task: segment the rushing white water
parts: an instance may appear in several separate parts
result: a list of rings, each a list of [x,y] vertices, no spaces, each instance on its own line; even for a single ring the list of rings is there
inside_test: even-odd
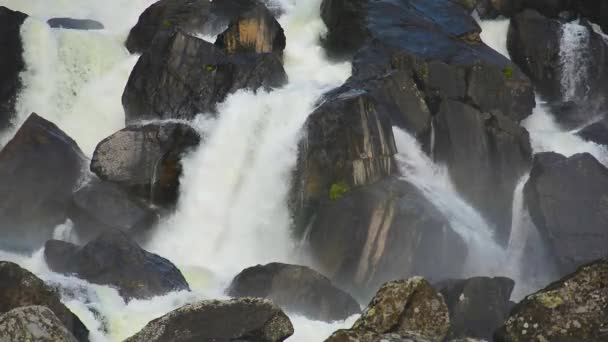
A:
[[[463,199],[454,188],[446,166],[436,164],[423,152],[415,137],[394,126],[393,131],[398,152],[396,159],[404,178],[418,188],[428,200],[434,204],[450,223],[451,228],[464,240],[468,248],[468,260],[464,271],[467,276],[483,275],[491,275],[499,273],[499,266],[505,261],[505,250],[495,242],[491,228],[478,212]]]
[[[562,29],[560,43],[560,52],[559,54],[561,67],[561,80],[562,96],[564,101],[569,101],[575,99],[577,94],[586,93],[587,82],[586,77],[588,72],[587,67],[590,56],[590,43],[591,35],[587,27],[582,25],[578,20],[561,25]]]
[[[18,97],[17,112],[13,130],[5,133],[0,139],[0,144],[5,144],[31,112],[35,112],[56,124],[74,138],[86,154],[91,155],[97,143],[103,138],[124,127],[124,112],[120,99],[129,74],[137,60],[137,56],[131,56],[122,45],[130,28],[136,21],[139,14],[154,0],[117,1],[119,7],[109,6],[106,2],[66,0],[57,1],[50,5],[42,1],[30,0],[0,0],[0,4],[16,10],[20,10],[30,15],[21,29],[26,69],[21,75],[24,88]],[[91,31],[52,29],[46,24],[46,20],[53,17],[68,17],[93,19],[101,21],[105,26],[105,30]]]
[[[487,45],[507,58],[510,58],[507,47],[507,34],[510,22],[510,20],[506,18],[502,18],[493,20],[480,20],[476,14],[475,17],[482,29],[480,36],[483,42]]]

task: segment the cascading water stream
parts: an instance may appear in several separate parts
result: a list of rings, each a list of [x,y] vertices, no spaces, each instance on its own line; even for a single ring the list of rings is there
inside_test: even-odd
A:
[[[587,89],[586,77],[588,72],[587,67],[590,56],[589,48],[591,36],[589,30],[577,20],[562,25],[562,29],[560,43],[560,63],[562,68],[560,80],[563,100],[568,101],[575,99],[577,94],[586,93]]]

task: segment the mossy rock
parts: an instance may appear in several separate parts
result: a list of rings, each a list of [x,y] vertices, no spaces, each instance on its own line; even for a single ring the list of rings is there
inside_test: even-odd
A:
[[[329,198],[332,200],[337,200],[341,198],[347,193],[351,190],[348,184],[344,182],[339,182],[341,183],[335,183],[331,185],[329,192]]]

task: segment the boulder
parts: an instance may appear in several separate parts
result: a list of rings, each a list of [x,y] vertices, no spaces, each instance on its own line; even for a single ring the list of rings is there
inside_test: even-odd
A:
[[[499,242],[506,244],[510,235],[511,221],[511,208],[513,200],[513,191],[520,179],[530,169],[532,154],[528,132],[513,121],[497,112],[485,113],[461,102],[450,100],[446,100],[441,103],[439,111],[433,119],[435,134],[434,155],[436,160],[447,165],[451,178],[459,192],[464,198],[482,213],[486,220],[495,226],[496,232],[495,236]]]
[[[9,127],[15,115],[17,97],[22,87],[20,74],[25,68],[25,62],[23,59],[23,44],[20,33],[21,26],[27,17],[26,14],[0,6],[0,131]]]
[[[95,150],[91,163],[91,170],[102,180],[120,185],[132,195],[152,204],[171,207],[176,204],[179,190],[179,179],[182,172],[181,159],[185,154],[199,145],[201,138],[197,132],[189,125],[180,123],[150,123],[152,124],[130,126],[117,132],[99,143]]]
[[[360,341],[380,341],[374,338],[375,333],[381,335],[392,334],[397,335],[403,339],[413,336],[421,339],[412,339],[416,342],[433,341],[437,342],[444,341],[449,329],[450,321],[448,309],[441,294],[437,293],[425,279],[420,277],[415,277],[408,280],[391,281],[382,286],[360,317],[349,331],[339,331],[326,340],[331,342],[348,341],[358,341],[348,336],[355,336],[359,334],[366,337]]]
[[[0,244],[4,248],[31,250],[41,247],[51,236],[55,225],[65,222],[73,190],[78,186],[85,163],[85,157],[76,143],[55,125],[33,113],[23,124],[13,138],[0,152],[0,192],[5,200],[0,205],[0,228],[3,237]]]
[[[529,179],[524,188],[524,199],[533,222],[547,246],[552,260],[556,262],[559,274],[569,273],[582,264],[608,255],[608,213],[606,206],[608,187],[608,170],[591,155],[587,153],[574,155],[568,158],[554,152],[536,154]]]
[[[52,311],[56,317],[63,325],[78,341],[83,342],[88,341],[89,332],[82,322],[65,306],[61,303],[59,295],[48,286],[40,279],[28,271],[11,262],[0,262],[0,314],[5,314],[16,308],[31,306],[42,306],[46,307]],[[15,319],[15,311],[11,314],[3,317]],[[27,310],[20,313],[27,313]]]
[[[234,43],[238,42],[240,34],[233,29],[243,28],[243,38],[251,43],[256,42],[252,46],[277,48],[283,51],[285,38],[283,31],[271,12],[267,7],[271,5],[257,0],[224,0],[220,1],[198,0],[162,0],[155,3],[145,10],[139,18],[138,22],[131,30],[126,43],[127,49],[132,53],[142,53],[150,47],[154,39],[165,39],[179,29],[194,35],[216,36],[228,27],[232,27],[232,33],[227,34]]]
[[[374,332],[362,330],[341,329],[333,333],[325,342],[431,342],[431,340],[419,335],[412,333],[395,333],[379,334]]]
[[[70,342],[77,342],[76,338],[64,327],[62,323],[51,310],[43,306],[27,306],[14,309],[0,316],[0,341],[7,341],[5,342],[18,341],[55,342],[57,341]]]
[[[60,18],[50,18],[47,22],[50,27],[55,28],[67,29],[84,30],[104,30],[104,25],[97,21],[89,19]]]
[[[63,241],[49,240],[45,246],[44,256],[49,268],[55,272],[74,275],[87,281],[96,284],[114,286],[125,300],[136,299],[146,299],[173,291],[189,290],[189,286],[182,274],[170,261],[155,254],[146,251],[141,248],[124,232],[116,231],[107,231],[94,240],[81,247]]]
[[[335,287],[328,278],[308,267],[278,263],[272,263],[263,266],[259,265],[245,269],[233,279],[226,294],[233,297],[258,297],[268,299],[286,311],[299,313],[313,320],[331,321],[342,320],[360,312],[359,304],[347,293]]]
[[[284,312],[268,300],[247,298],[226,301],[210,300],[187,305],[182,307],[148,323],[140,332],[129,338],[124,342],[152,342],[171,341],[176,342],[197,341],[201,342],[232,341],[263,342],[282,342],[294,333],[293,327],[289,319]]]
[[[300,144],[298,160],[292,193],[291,205],[296,216],[296,222],[299,232],[308,225],[310,219],[318,209],[321,202],[335,197],[334,192],[353,188],[373,183],[397,172],[393,157],[396,150],[390,119],[380,111],[374,98],[365,90],[341,87],[328,94],[322,99],[322,103],[308,118],[304,127],[305,135]]]
[[[199,113],[214,113],[217,104],[223,101],[227,95],[241,89],[257,90],[261,88],[267,90],[281,86],[286,82],[287,77],[282,65],[282,57],[274,53],[265,53],[229,54],[223,49],[182,31],[177,31],[165,41],[158,41],[145,53],[139,59],[130,76],[122,97],[122,101],[125,111],[127,124],[141,120],[164,119],[191,119]]]
[[[450,280],[434,285],[443,296],[449,309],[450,315],[450,328],[448,336],[452,338],[469,338],[473,337],[490,341],[495,330],[502,325],[508,315],[511,308],[510,296],[515,285],[514,281],[508,278],[500,277],[491,278],[487,277],[475,277],[467,279]]]
[[[553,283],[541,290],[528,296],[513,308],[509,317],[501,328],[494,334],[494,341],[499,342],[548,341],[570,342],[587,341],[605,341],[607,337],[608,317],[608,259],[601,259],[581,267],[575,272]]]
[[[603,120],[593,123],[585,127],[576,134],[587,141],[602,145],[608,145],[608,120],[604,119]]]
[[[393,178],[388,178],[371,185],[350,190],[334,199],[324,201],[315,219],[311,224],[308,238],[312,254],[321,271],[341,287],[351,292],[359,299],[366,300],[371,297],[376,289],[385,282],[393,279],[421,275],[438,280],[459,276],[467,256],[467,247],[462,238],[452,230],[448,221],[415,187],[404,181]]]
[[[111,229],[117,229],[133,235],[149,230],[158,220],[157,212],[145,204],[139,199],[133,198],[128,192],[118,185],[93,178],[90,182],[83,186],[73,194],[69,215],[80,241],[87,242],[95,238],[100,234]]]
[[[479,0],[476,7],[479,14],[482,19],[494,19],[500,16],[511,17],[526,9],[531,9],[539,12],[548,17],[557,18],[562,12],[575,9],[574,3],[578,1],[566,0]]]

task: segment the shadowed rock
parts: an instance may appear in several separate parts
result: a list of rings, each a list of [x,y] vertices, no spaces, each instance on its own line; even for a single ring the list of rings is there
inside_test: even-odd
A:
[[[84,19],[62,18],[52,18],[47,21],[50,27],[55,28],[69,29],[82,30],[100,30],[104,29],[103,24],[97,21],[89,19]]]
[[[24,13],[13,11],[0,5],[0,130],[4,130],[10,126],[12,120],[15,116],[17,96],[22,88],[20,74],[25,68],[25,63],[23,59],[23,44],[20,33],[21,26],[27,17]]]

